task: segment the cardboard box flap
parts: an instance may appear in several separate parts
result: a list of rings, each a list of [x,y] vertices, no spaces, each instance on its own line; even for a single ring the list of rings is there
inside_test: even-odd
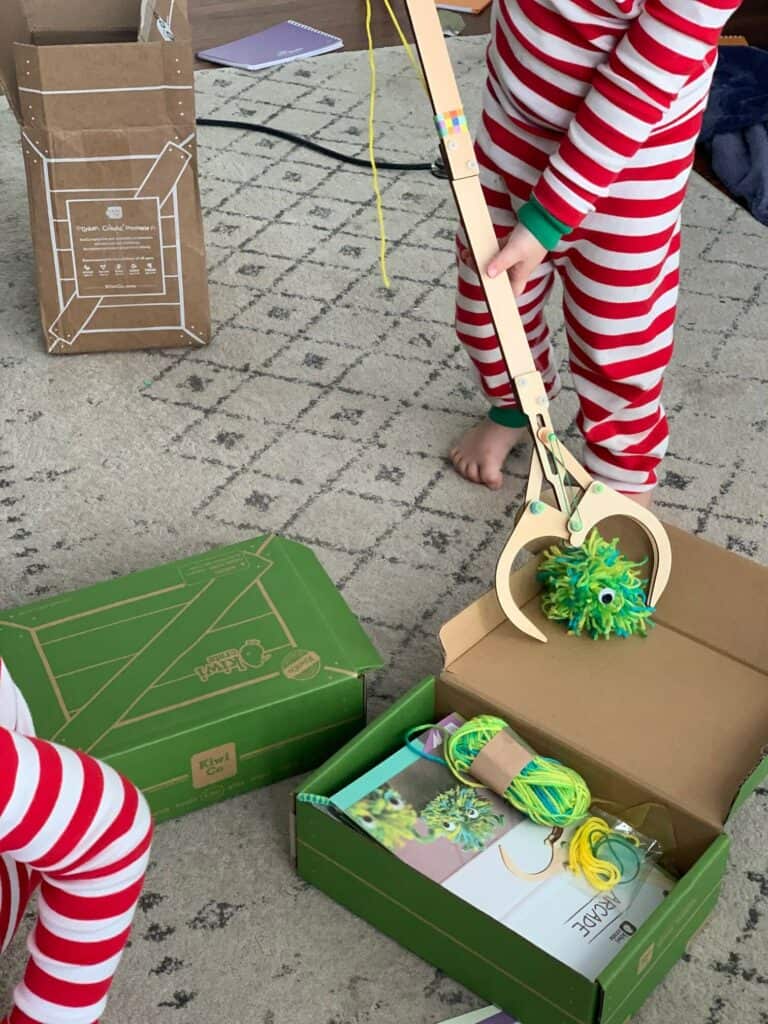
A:
[[[295,585],[303,588],[316,613],[318,624],[323,624],[328,636],[334,637],[339,651],[343,651],[344,667],[358,674],[383,667],[383,660],[360,623],[329,578],[317,557],[312,550],[298,543],[279,538],[272,538],[269,547],[270,551],[277,547],[281,548],[292,566],[295,576]]]
[[[49,36],[69,36],[74,42],[82,35],[121,33],[129,31],[138,32],[139,0],[103,0],[99,3],[94,3],[90,0],[67,0],[66,4],[58,0],[12,0],[23,8],[33,37],[40,35],[43,40]]]
[[[140,11],[140,0],[102,0],[98,3],[88,0],[67,0],[66,4],[58,0],[22,0],[33,33],[104,33],[129,29],[138,30]]]
[[[22,0],[4,0],[0,7],[0,83],[17,120],[21,121],[20,103],[17,86],[14,47],[15,42],[29,43],[31,39],[31,27],[26,3]]]
[[[191,36],[186,0],[145,0],[143,11],[140,0],[102,0],[98,3],[88,0],[14,0],[4,0],[0,6],[0,84],[17,119],[21,120],[14,52],[15,44],[58,44],[118,41],[137,41],[142,27],[141,20],[144,13],[149,31],[148,42],[171,41],[157,29],[158,18],[172,30],[172,42],[191,43]]]
[[[62,166],[59,154],[61,146],[60,136],[74,132],[84,133],[126,131],[141,127],[153,129],[166,125],[173,126],[178,139],[193,125],[195,115],[192,56],[185,46],[144,46],[121,43],[82,43],[75,47],[55,44],[42,46],[16,44],[15,51],[24,132],[39,148],[45,150],[44,132],[57,134],[49,175],[53,183],[74,168]],[[168,189],[174,186],[189,161],[180,152],[177,169],[168,175]],[[99,185],[108,180],[106,172],[102,172]]]
[[[550,639],[543,645],[522,635],[507,621],[491,593],[445,625],[440,635],[446,654],[444,677],[481,700],[491,702],[524,733],[526,725],[619,771],[703,821],[721,828],[733,808],[761,779],[759,765],[768,742],[768,640],[764,614],[768,603],[768,569],[670,528],[674,568],[670,585],[659,606],[655,627],[647,639],[600,641],[568,636],[563,628],[546,620],[539,609],[533,560],[512,578],[520,604]]]
[[[666,526],[672,544],[675,560],[669,585],[663,596],[655,617],[657,622],[674,627],[678,631],[768,674],[768,569],[762,565],[670,526]]]

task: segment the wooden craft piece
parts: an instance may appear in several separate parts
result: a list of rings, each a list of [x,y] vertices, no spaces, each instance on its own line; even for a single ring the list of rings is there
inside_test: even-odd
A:
[[[524,549],[540,549],[542,538],[561,540],[577,548],[583,544],[589,532],[608,517],[624,516],[639,524],[648,540],[652,554],[647,600],[654,607],[667,585],[671,570],[671,547],[662,523],[648,510],[594,479],[560,443],[552,425],[544,382],[534,363],[508,274],[490,278],[485,269],[499,250],[499,243],[482,190],[473,144],[434,0],[406,0],[406,8],[412,25],[437,126],[443,158],[502,353],[520,408],[528,417],[534,448],[523,509],[497,563],[496,580],[497,597],[507,618],[526,635],[546,643],[546,637],[516,604],[509,582],[515,557]],[[554,505],[542,500],[542,490],[546,484],[554,496]]]

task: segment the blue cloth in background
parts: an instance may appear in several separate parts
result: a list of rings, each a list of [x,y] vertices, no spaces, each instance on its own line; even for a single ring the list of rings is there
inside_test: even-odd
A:
[[[733,196],[744,201],[756,219],[768,226],[768,52],[754,47],[720,47],[719,59],[703,124],[700,140],[710,157],[714,173]]]

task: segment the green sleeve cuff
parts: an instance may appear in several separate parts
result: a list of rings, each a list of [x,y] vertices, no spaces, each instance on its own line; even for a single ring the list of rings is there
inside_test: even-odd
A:
[[[572,229],[555,218],[532,196],[519,210],[517,215],[519,222],[525,226],[543,247],[550,251],[556,248],[563,236],[571,233]]]
[[[510,428],[518,428],[528,426],[529,421],[525,413],[517,407],[513,406],[507,406],[503,407],[491,407],[488,414],[491,421],[500,425]]]

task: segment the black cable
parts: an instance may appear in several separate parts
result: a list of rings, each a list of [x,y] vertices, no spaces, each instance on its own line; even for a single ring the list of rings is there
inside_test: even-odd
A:
[[[326,147],[308,138],[275,128],[255,123],[199,117],[196,123],[201,126],[233,128],[261,133],[287,141],[353,166],[370,168],[369,160],[352,156]],[[430,171],[437,176],[436,163],[405,163],[377,161],[377,167],[382,170],[403,171]]]

